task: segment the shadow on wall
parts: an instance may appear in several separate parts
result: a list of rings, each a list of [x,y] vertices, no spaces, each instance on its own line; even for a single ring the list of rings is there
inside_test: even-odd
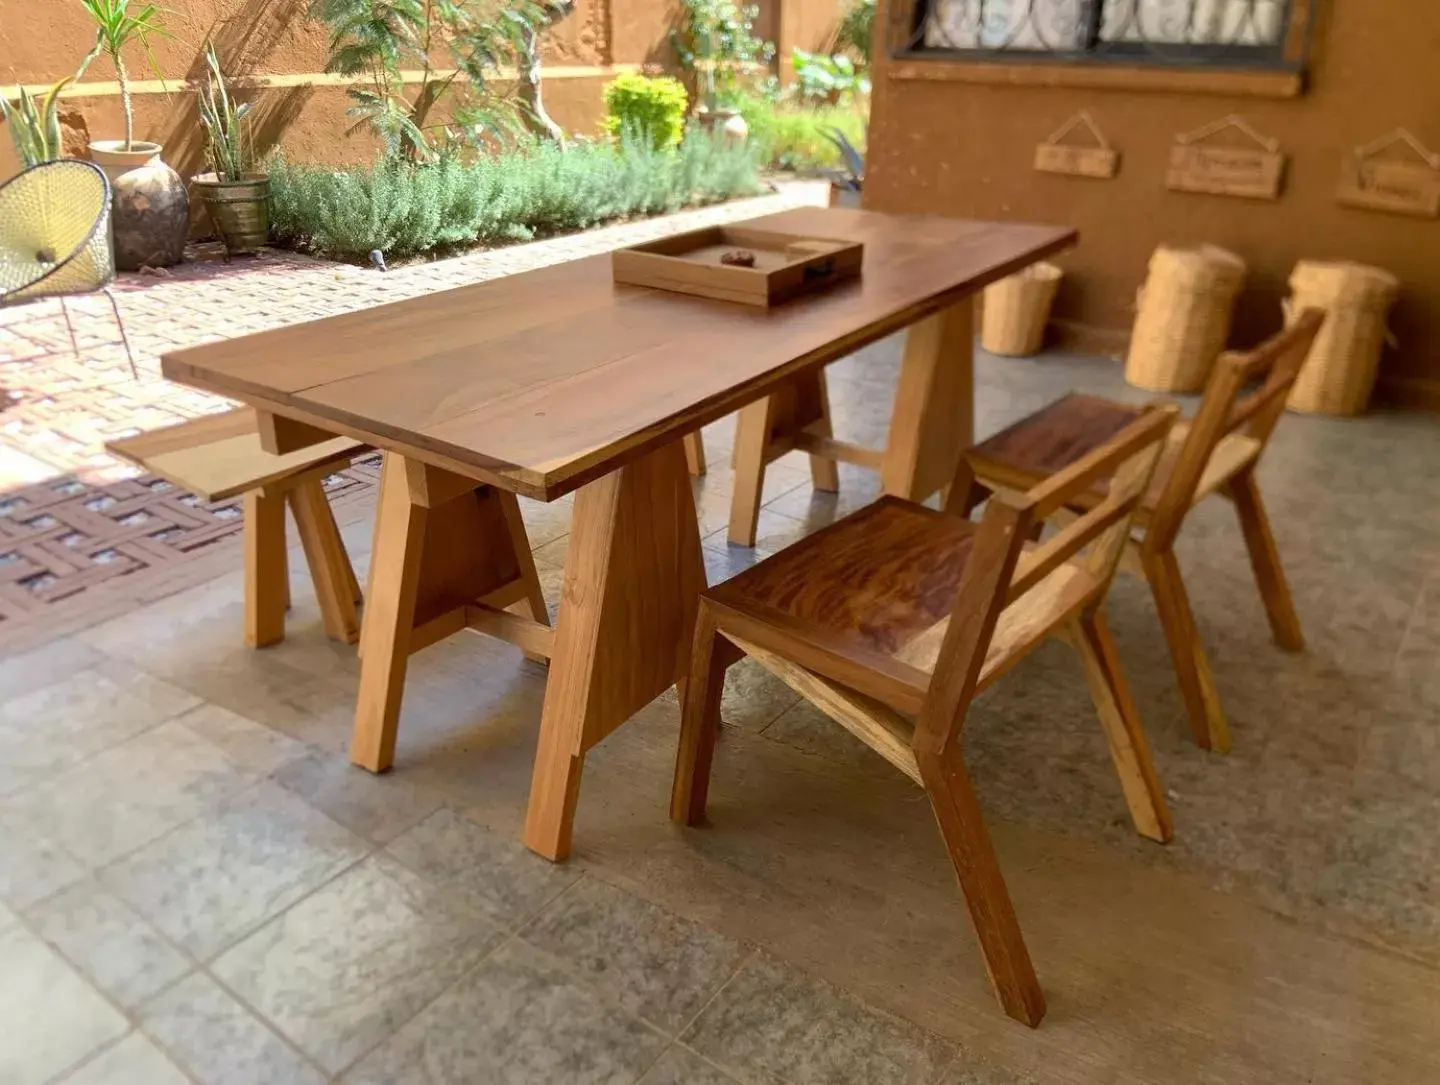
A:
[[[216,21],[207,35],[213,41],[232,92],[242,100],[254,103],[248,122],[257,161],[261,160],[279,144],[286,129],[300,114],[315,91],[310,85],[286,87],[258,86],[251,76],[263,66],[295,20],[307,17],[308,0],[247,0],[229,17]],[[195,92],[173,97],[163,128],[167,162],[186,178],[206,170],[205,132],[199,116]],[[190,87],[203,87],[206,75],[202,41],[196,42],[196,51],[185,77]]]
[[[289,87],[256,87],[242,78],[231,80],[231,90],[242,100],[254,103],[247,120],[256,162],[261,162],[279,143],[289,125],[297,119],[316,91],[309,85]],[[166,121],[164,135],[165,159],[183,178],[207,171],[205,131],[199,117],[195,93],[187,93],[174,99]]]

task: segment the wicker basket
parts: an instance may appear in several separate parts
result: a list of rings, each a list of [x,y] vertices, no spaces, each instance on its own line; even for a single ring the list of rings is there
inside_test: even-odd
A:
[[[1290,277],[1291,296],[1286,305],[1287,318],[1292,319],[1306,308],[1323,308],[1328,314],[1288,398],[1289,408],[1299,412],[1351,415],[1363,412],[1369,401],[1387,334],[1387,316],[1399,289],[1398,279],[1381,269],[1347,262],[1300,261]]]
[[[1037,354],[1042,344],[1049,315],[1063,272],[1053,264],[1042,262],[1030,266],[1018,273],[994,283],[984,290],[981,339],[984,349],[997,355],[1026,356]]]
[[[1147,279],[1138,296],[1138,310],[1127,357],[1126,378],[1131,385],[1152,391],[1185,392],[1200,390],[1227,341],[1234,302],[1245,280],[1246,265],[1239,257],[1221,248],[1206,245],[1196,249],[1157,248],[1151,259]]]

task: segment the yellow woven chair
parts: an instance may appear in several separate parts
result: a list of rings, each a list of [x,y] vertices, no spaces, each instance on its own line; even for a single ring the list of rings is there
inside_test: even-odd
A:
[[[133,376],[139,376],[115,299],[108,288],[115,275],[110,223],[111,205],[110,185],[104,173],[92,163],[76,159],[63,159],[30,167],[0,186],[0,306],[9,306],[51,297],[58,297],[73,351],[80,353],[64,297],[100,291],[109,300]]]

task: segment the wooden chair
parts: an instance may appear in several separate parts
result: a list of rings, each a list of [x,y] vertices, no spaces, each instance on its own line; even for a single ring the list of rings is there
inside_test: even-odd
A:
[[[744,654],[754,658],[925,789],[954,862],[995,990],[1007,1014],[1034,1027],[1044,1014],[1044,1001],[962,758],[960,736],[971,701],[1048,636],[1061,636],[1078,650],[1132,819],[1141,834],[1164,843],[1172,834],[1170,817],[1101,608],[1133,518],[1178,411],[1160,406],[1147,410],[1101,447],[1020,497],[997,496],[978,525],[888,495],[701,595],[670,810],[673,820],[693,825],[704,816],[725,669]],[[1030,528],[1101,481],[1109,481],[1109,496],[1040,547],[1026,543]]]
[[[282,456],[262,450],[255,411],[245,408],[194,420],[107,443],[107,450],[207,501],[221,501],[243,494],[245,573],[245,642],[254,648],[281,642],[289,599],[284,507],[289,503],[313,579],[327,634],[342,643],[355,643],[360,629],[356,608],[362,596],[323,488],[324,478],[366,448],[349,438],[335,438]]]
[[[1137,516],[1138,537],[1129,541],[1121,566],[1146,577],[1151,586],[1196,741],[1202,748],[1229,751],[1228,728],[1174,552],[1174,543],[1191,508],[1214,493],[1227,497],[1234,503],[1275,640],[1286,651],[1303,651],[1303,636],[1258,488],[1254,471],[1285,407],[1287,395],[1323,321],[1323,312],[1309,309],[1287,329],[1249,353],[1226,353],[1220,357],[1193,421],[1176,426]],[[951,491],[951,510],[966,513],[988,490],[1002,493],[1027,490],[1084,455],[1130,423],[1143,408],[1085,395],[1069,395],[974,447],[967,456],[978,485]],[[1054,519],[1062,524],[1105,498],[1097,487],[1054,512]],[[1253,381],[1260,386],[1247,395],[1242,394]]]

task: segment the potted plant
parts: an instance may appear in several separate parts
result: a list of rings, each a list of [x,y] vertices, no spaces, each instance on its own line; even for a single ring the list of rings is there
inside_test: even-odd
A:
[[[861,206],[865,165],[864,154],[856,148],[839,128],[828,125],[822,134],[840,151],[841,165],[838,169],[828,169],[823,172],[830,182],[829,206],[857,208]]]
[[[155,142],[135,140],[133,105],[125,53],[134,44],[143,47],[153,70],[156,64],[149,52],[150,38],[167,36],[157,6],[150,3],[131,11],[132,0],[80,0],[97,27],[96,41],[90,57],[106,52],[114,65],[120,89],[124,123],[124,139],[92,141],[89,146],[90,157],[110,178],[114,200],[113,217],[117,266],[128,271],[144,266],[168,266],[181,261],[189,223],[189,196],[181,177],[160,159],[164,147]]]
[[[61,127],[58,114],[58,95],[74,79],[68,77],[53,85],[43,98],[38,100],[21,87],[18,102],[13,106],[0,95],[0,115],[8,126],[15,151],[22,167],[27,168],[60,158],[63,153]]]
[[[254,253],[267,243],[269,228],[269,179],[267,174],[253,171],[253,152],[246,130],[246,120],[253,103],[237,103],[230,94],[213,43],[207,41],[204,52],[207,71],[205,84],[198,95],[198,105],[207,140],[207,158],[212,170],[192,178],[192,185],[204,203],[211,220],[225,247],[227,255]]]

